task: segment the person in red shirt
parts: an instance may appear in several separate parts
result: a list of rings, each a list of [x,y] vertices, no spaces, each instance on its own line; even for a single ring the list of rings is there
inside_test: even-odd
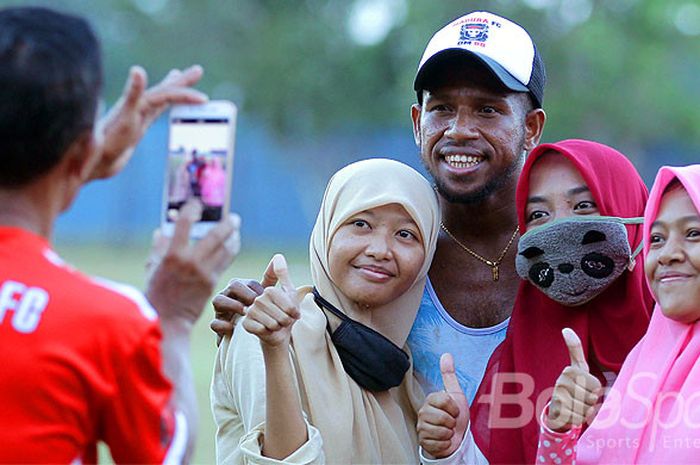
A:
[[[145,70],[133,67],[121,99],[101,121],[95,121],[103,71],[98,40],[85,20],[43,8],[21,7],[0,10],[0,225],[0,463],[96,463],[96,443],[104,440],[117,463],[180,463],[189,461],[196,430],[196,410],[189,355],[190,333],[223,270],[231,263],[239,247],[238,218],[226,218],[202,240],[190,246],[188,229],[201,213],[201,204],[189,203],[182,209],[171,241],[160,243],[163,257],[154,264],[145,295],[128,286],[86,276],[63,262],[49,245],[55,218],[69,207],[81,187],[90,180],[113,176],[124,167],[149,124],[171,103],[202,103],[207,97],[190,87],[203,75],[200,66],[171,71],[163,81],[147,90]]]

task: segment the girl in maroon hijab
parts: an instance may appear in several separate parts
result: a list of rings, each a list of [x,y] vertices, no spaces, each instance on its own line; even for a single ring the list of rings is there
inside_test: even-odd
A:
[[[642,225],[622,220],[642,217],[648,192],[641,178],[629,160],[616,150],[598,143],[581,140],[566,140],[557,143],[540,145],[528,156],[519,181],[516,198],[521,236],[516,267],[523,280],[519,289],[506,338],[493,354],[471,410],[471,428],[476,444],[490,464],[533,464],[538,445],[539,413],[551,396],[551,391],[562,369],[570,362],[566,346],[561,343],[561,329],[570,327],[580,336],[588,364],[603,386],[610,385],[628,353],[646,331],[654,302],[644,279],[642,257],[634,254],[642,240]]]

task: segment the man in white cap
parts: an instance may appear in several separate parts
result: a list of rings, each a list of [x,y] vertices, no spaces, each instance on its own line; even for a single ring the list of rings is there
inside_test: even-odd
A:
[[[442,229],[423,299],[408,341],[414,360],[415,372],[426,393],[430,393],[419,415],[418,432],[421,444],[441,457],[450,456],[444,463],[486,463],[466,430],[468,404],[473,401],[492,353],[505,337],[519,282],[514,266],[518,235],[515,196],[517,182],[527,153],[538,144],[546,119],[542,106],[546,76],[543,62],[527,31],[511,21],[487,12],[477,11],[458,18],[437,32],[430,40],[419,65],[414,84],[419,102],[412,107],[414,137],[424,164],[434,181],[439,197],[442,216]],[[454,426],[448,431],[443,426],[445,413],[453,417]],[[440,358],[444,352],[454,354],[454,364]],[[433,461],[422,450],[422,459],[426,464]],[[461,452],[450,455],[462,443]]]
[[[408,341],[414,360],[415,371],[426,393],[443,390],[439,363],[440,355],[448,351],[454,355],[457,377],[469,400],[473,399],[493,350],[504,338],[519,282],[514,266],[518,235],[515,196],[517,181],[526,155],[539,141],[546,119],[542,106],[545,77],[544,65],[530,35],[517,24],[488,12],[472,12],[453,21],[438,31],[430,40],[420,62],[414,83],[418,101],[412,108],[414,136],[423,163],[433,179],[439,196],[442,218],[442,229],[420,310]]]

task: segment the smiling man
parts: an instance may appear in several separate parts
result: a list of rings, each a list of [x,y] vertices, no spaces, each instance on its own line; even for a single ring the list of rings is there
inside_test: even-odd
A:
[[[414,136],[422,161],[433,180],[439,195],[443,224],[422,304],[408,341],[419,380],[427,393],[443,390],[439,361],[441,353],[450,352],[454,355],[457,377],[469,400],[473,399],[493,350],[504,338],[519,282],[514,265],[517,246],[517,222],[515,204],[516,184],[526,155],[539,141],[546,119],[542,106],[545,77],[544,65],[528,33],[516,23],[487,12],[472,12],[451,22],[431,38],[420,62],[414,84],[418,101],[411,109]]]

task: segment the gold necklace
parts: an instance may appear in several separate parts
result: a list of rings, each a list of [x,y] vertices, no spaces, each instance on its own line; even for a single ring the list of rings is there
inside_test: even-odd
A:
[[[509,241],[499,256],[496,260],[489,260],[470,249],[458,240],[447,228],[441,221],[440,226],[453,241],[472,256],[492,268],[492,273],[493,281],[499,281],[499,265],[517,236],[518,230],[517,226]]]

